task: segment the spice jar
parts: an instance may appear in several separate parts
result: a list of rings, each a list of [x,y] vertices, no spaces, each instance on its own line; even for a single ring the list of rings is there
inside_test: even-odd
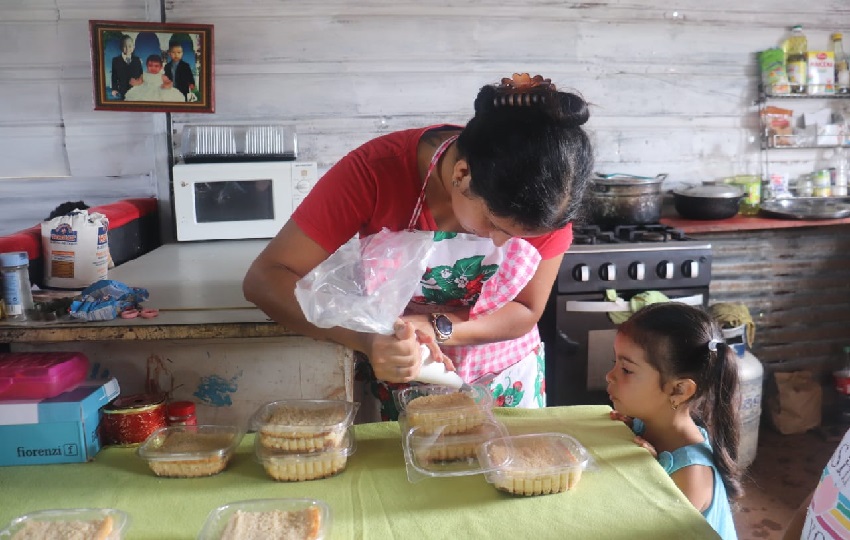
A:
[[[6,318],[11,321],[25,321],[34,309],[34,305],[29,277],[29,261],[27,251],[9,252],[0,254],[0,276],[2,283],[2,297],[4,301]]]
[[[193,426],[197,425],[196,408],[195,403],[188,401],[177,401],[168,403],[166,408],[167,420],[168,425],[180,425]]]

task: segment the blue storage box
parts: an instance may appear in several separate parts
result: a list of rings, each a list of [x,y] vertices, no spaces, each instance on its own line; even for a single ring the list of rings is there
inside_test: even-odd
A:
[[[117,380],[113,378],[105,382],[86,381],[74,389],[54,397],[40,400],[0,401],[0,466],[84,462],[91,460],[102,447],[98,431],[102,408],[119,395],[120,389]]]

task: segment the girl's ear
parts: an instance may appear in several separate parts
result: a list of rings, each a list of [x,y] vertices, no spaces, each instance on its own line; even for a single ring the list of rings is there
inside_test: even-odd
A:
[[[457,179],[462,181],[465,177],[470,175],[470,171],[468,162],[464,158],[458,159],[454,166],[452,173],[452,180]]]
[[[670,397],[675,399],[676,402],[680,404],[688,401],[696,393],[697,387],[695,381],[689,378],[681,378],[668,382],[668,393]]]

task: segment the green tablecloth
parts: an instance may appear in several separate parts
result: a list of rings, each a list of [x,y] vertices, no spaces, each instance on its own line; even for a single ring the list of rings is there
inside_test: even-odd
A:
[[[579,406],[529,410],[498,410],[496,414],[512,433],[560,431],[573,435],[589,449],[594,462],[575,490],[555,495],[521,498],[499,492],[480,475],[450,478],[430,478],[411,484],[406,475],[397,422],[356,425],[357,449],[344,472],[333,478],[299,483],[279,483],[270,479],[252,454],[253,435],[247,435],[227,470],[215,476],[195,479],[157,478],[131,448],[105,448],[91,463],[0,468],[0,528],[16,516],[49,508],[114,507],[130,513],[131,525],[125,538],[143,540],[195,539],[211,509],[233,501],[258,498],[303,497],[322,499],[331,506],[333,521],[330,539],[352,539],[409,540],[414,538],[607,539],[658,539],[717,538],[713,531],[649,454],[633,444],[631,432],[622,424],[608,419],[608,406]]]

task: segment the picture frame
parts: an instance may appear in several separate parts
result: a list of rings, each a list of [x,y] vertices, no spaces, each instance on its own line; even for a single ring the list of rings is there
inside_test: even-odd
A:
[[[89,25],[95,110],[201,113],[214,113],[214,47],[213,24],[160,23],[90,20]]]

